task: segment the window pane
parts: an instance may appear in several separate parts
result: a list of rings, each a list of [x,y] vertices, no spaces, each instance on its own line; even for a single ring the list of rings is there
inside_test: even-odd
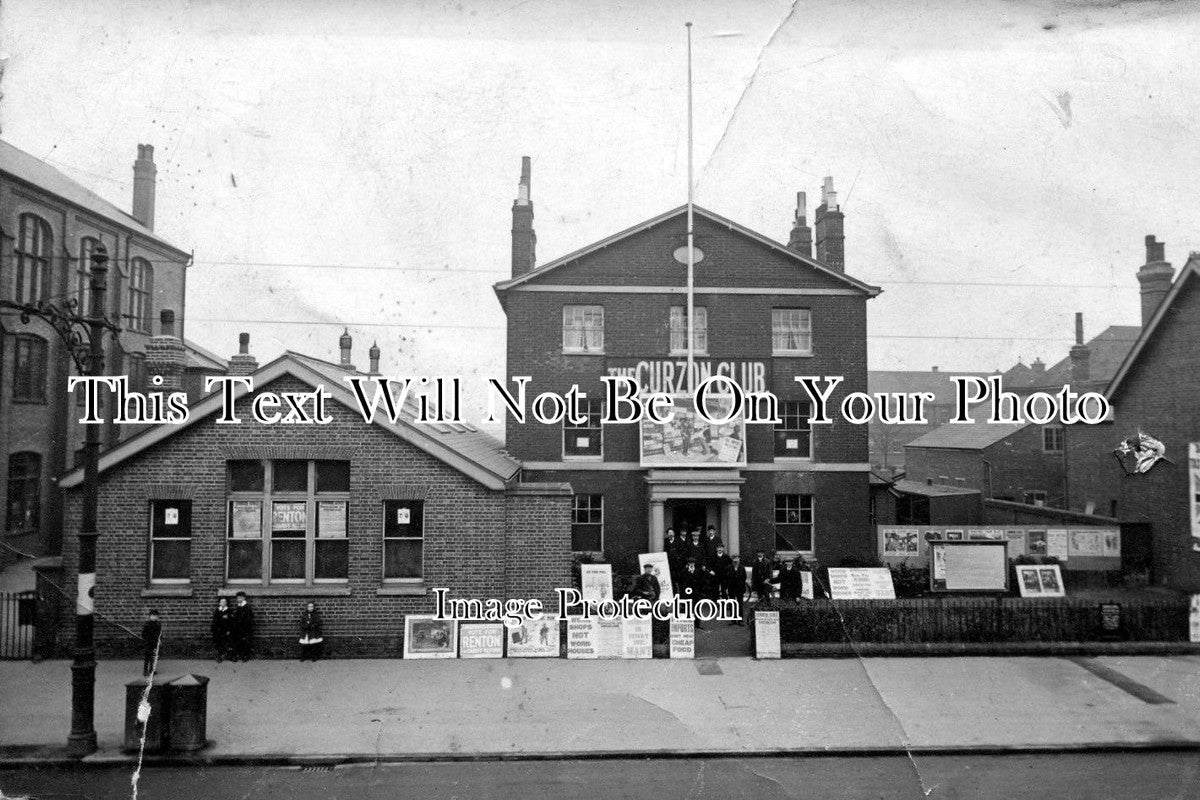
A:
[[[262,540],[230,540],[228,544],[229,558],[228,575],[229,579],[261,579]]]
[[[408,540],[399,539],[384,541],[384,578],[422,578],[422,563],[423,543],[419,540]]]
[[[151,579],[185,579],[190,577],[190,555],[191,541],[186,540],[154,540],[153,545]]]
[[[288,491],[305,492],[308,488],[308,462],[299,460],[273,461],[273,491],[278,492],[284,492]]]
[[[264,477],[263,464],[259,461],[240,460],[228,462],[228,467],[230,491],[263,491],[264,485]]]
[[[348,492],[350,487],[350,463],[345,461],[318,461],[316,467],[316,489],[317,493],[330,492]]]
[[[775,550],[780,551],[811,551],[811,526],[776,526],[776,541]]]
[[[306,545],[301,531],[301,539],[273,539],[271,546],[271,579],[303,579],[305,575],[305,553]]]
[[[602,525],[572,525],[572,551],[598,551],[602,549]]]
[[[423,534],[423,501],[415,500],[403,500],[401,501],[385,501],[384,506],[385,519],[384,530],[384,536],[389,538],[396,537],[413,537],[420,538]]]
[[[346,579],[348,574],[348,539],[338,540],[318,540],[315,544],[315,558],[314,579]]]
[[[152,502],[152,535],[156,537],[177,538],[185,538],[191,536],[191,500],[162,500]]]

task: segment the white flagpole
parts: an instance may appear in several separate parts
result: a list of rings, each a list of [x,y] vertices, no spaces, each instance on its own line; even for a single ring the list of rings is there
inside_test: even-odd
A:
[[[687,366],[689,393],[695,393],[694,359],[694,253],[693,184],[693,123],[691,22],[687,22],[687,162],[687,310]]]

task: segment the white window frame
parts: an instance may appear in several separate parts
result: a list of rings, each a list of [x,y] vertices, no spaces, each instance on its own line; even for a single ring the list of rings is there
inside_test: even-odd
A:
[[[174,542],[185,541],[191,544],[194,540],[193,535],[194,522],[193,515],[195,507],[193,499],[187,498],[177,498],[175,499],[149,499],[149,519],[147,565],[148,571],[147,576],[148,584],[153,586],[174,585],[186,585],[191,583],[191,551],[189,547],[188,568],[188,575],[184,577],[166,578],[154,578],[155,546],[157,542]],[[188,518],[188,532],[186,536],[154,536],[154,522],[156,509],[161,506],[179,506],[184,503],[188,503],[190,507]]]
[[[809,423],[807,429],[794,428],[786,428],[782,425],[774,427],[773,433],[776,438],[780,433],[794,432],[798,438],[806,434],[808,441],[808,456],[774,454],[774,461],[799,462],[810,462],[814,460],[814,444],[813,427],[811,422],[812,404],[802,400],[780,400],[780,407],[781,420],[787,421],[784,412],[788,403],[798,403],[802,408],[807,405]],[[773,443],[774,448],[776,445],[777,438]]]
[[[773,535],[778,536],[774,528],[780,524],[775,518],[780,509],[779,504],[779,497],[799,497],[799,507],[796,509],[800,516],[800,521],[796,523],[781,523],[803,525],[804,501],[807,497],[809,521],[809,532],[810,548],[806,550],[776,550],[776,557],[794,558],[798,556],[813,556],[815,552],[816,533],[815,516],[815,496],[811,494],[784,492],[775,494],[773,501],[774,505],[772,518],[773,522]]]
[[[425,558],[426,550],[424,546],[426,539],[425,535],[426,527],[425,522],[426,500],[415,499],[386,499],[382,501],[381,506],[384,517],[381,532],[382,547],[381,558],[381,580],[384,585],[420,585],[424,583],[426,570]],[[386,544],[390,541],[419,541],[421,545],[421,574],[417,576],[396,577],[387,575],[387,567]],[[388,528],[387,517],[390,508],[395,508],[397,504],[420,505],[421,515],[420,536],[390,536],[386,533]]]
[[[572,505],[572,551],[590,553],[603,552],[605,535],[604,526],[604,497],[603,493],[585,492],[573,494]],[[574,549],[574,528],[576,524],[583,525],[599,525],[599,548],[579,551]],[[599,522],[576,523],[576,515],[579,510],[577,503],[578,499],[583,497],[592,498],[598,498],[598,507],[589,506],[586,511],[591,512],[595,511],[599,513]]]
[[[810,308],[772,308],[771,316],[772,356],[811,356],[813,352],[812,316]],[[807,336],[807,347],[787,347],[785,336],[797,335],[799,345]],[[796,326],[791,325],[793,316]]]
[[[599,398],[587,398],[582,401],[583,409],[589,423],[595,418],[595,425],[573,426],[565,416],[562,422],[562,457],[564,461],[602,461],[604,457],[603,412],[603,400]],[[570,436],[578,436],[582,431],[599,438],[599,453],[593,454],[586,454],[568,453],[568,442]]]
[[[687,354],[687,319],[686,306],[680,305],[672,305],[669,311],[669,355],[678,356]],[[694,319],[693,334],[693,354],[698,355],[708,355],[707,306],[693,306]]]
[[[564,305],[562,321],[562,353],[569,354],[603,355],[605,351],[604,346],[604,305]],[[588,340],[594,337],[598,338],[598,342]]]

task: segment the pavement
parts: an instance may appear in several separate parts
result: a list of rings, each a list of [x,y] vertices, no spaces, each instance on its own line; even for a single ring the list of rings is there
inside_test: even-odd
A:
[[[215,764],[660,757],[1023,752],[1200,748],[1200,655],[1177,656],[800,659],[761,661],[747,658],[625,661],[538,659],[420,661],[404,660],[255,661],[241,664],[167,660],[160,664],[159,675],[201,674],[209,677],[207,747],[197,755],[174,757],[175,762]],[[67,763],[64,747],[70,727],[70,662],[0,662],[0,765]],[[85,764],[126,763],[137,756],[123,752],[125,683],[140,676],[140,661],[103,661],[97,671],[95,724],[101,748]]]

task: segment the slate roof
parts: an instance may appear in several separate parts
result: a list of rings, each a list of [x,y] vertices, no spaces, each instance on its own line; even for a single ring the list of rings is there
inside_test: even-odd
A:
[[[67,176],[52,166],[0,139],[0,171],[39,188],[72,204],[133,231],[186,258],[188,254],[160,237],[137,221],[132,215],[106,200]]]
[[[867,372],[867,385],[869,393],[884,392],[901,392],[905,393],[928,392],[934,394],[935,398],[933,402],[938,405],[954,403],[954,385],[950,380],[951,376],[973,376],[985,378],[991,373],[946,371],[880,371],[872,370]]]
[[[971,408],[973,421],[969,423],[946,423],[908,443],[904,447],[976,450],[982,450],[1000,441],[1010,435],[1026,427],[1029,423],[1001,423],[993,424],[986,421],[987,408],[985,404]]]
[[[1107,328],[1087,343],[1090,351],[1089,370],[1089,383],[1107,383],[1116,373],[1122,362],[1137,340],[1141,330],[1140,326],[1127,326],[1115,325]],[[1071,383],[1071,361],[1069,355],[1047,369],[1040,375],[1020,364],[1004,373],[1005,388],[1059,388],[1063,385]]]
[[[980,494],[980,490],[936,484],[931,485],[920,481],[912,480],[902,480],[895,483],[893,488],[900,492],[908,494],[916,494],[926,496],[956,496],[976,494]]]
[[[187,368],[192,369],[214,370],[223,373],[229,368],[226,360],[208,350],[189,340],[183,339],[187,361]]]

